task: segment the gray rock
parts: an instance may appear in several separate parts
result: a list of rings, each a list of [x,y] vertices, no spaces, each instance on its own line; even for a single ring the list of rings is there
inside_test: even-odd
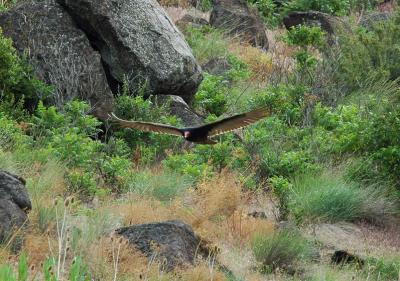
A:
[[[202,79],[200,67],[196,62],[189,47],[180,31],[177,29],[161,6],[154,0],[106,0],[102,1],[94,0],[58,0],[72,16],[80,28],[85,31],[92,43],[100,52],[110,78],[118,84],[127,80],[132,92],[145,85],[147,90],[153,95],[162,94],[170,94],[182,96],[186,101],[190,101]]]
[[[390,13],[386,12],[373,12],[363,16],[359,23],[359,25],[367,29],[368,30],[372,30],[373,26],[376,24],[380,23],[384,23],[390,20]]]
[[[250,10],[247,4],[246,0],[213,0],[214,6],[210,16],[210,23],[212,26],[226,30],[230,34],[250,43],[256,47],[260,47],[267,50],[269,46],[263,22],[257,11]]]
[[[6,241],[12,234],[14,229],[26,225],[28,220],[27,213],[32,207],[25,185],[25,181],[18,177],[4,171],[0,171],[0,241]]]
[[[209,24],[209,22],[205,19],[203,17],[190,14],[185,14],[181,19],[176,22],[176,24],[180,29],[180,30],[184,31],[187,26],[191,26],[197,28],[201,28],[199,27],[205,26]]]
[[[189,127],[192,126],[203,125],[203,118],[196,114],[181,97],[172,95],[164,95],[162,96],[156,96],[156,104],[168,105],[170,110],[171,114],[176,116],[181,119],[184,125]]]
[[[0,24],[6,36],[12,38],[14,45],[20,54],[27,53],[38,77],[46,82],[55,86],[55,92],[52,99],[57,106],[61,106],[66,102],[76,97],[90,102],[95,115],[101,118],[104,113],[112,110],[113,98],[102,66],[100,54],[94,50],[86,36],[76,25],[67,12],[58,4],[51,0],[40,1],[28,0],[7,11],[0,14]]]
[[[202,65],[203,72],[204,71],[214,75],[223,76],[230,70],[231,66],[227,59],[225,58],[213,58],[211,59]]]
[[[199,251],[200,240],[195,234],[190,226],[179,220],[173,220],[164,222],[135,225],[121,228],[116,230],[116,233],[128,239],[129,243],[133,245],[142,252],[150,259],[155,258],[161,262],[163,270],[170,270],[177,266],[187,264],[193,264],[196,255]]]

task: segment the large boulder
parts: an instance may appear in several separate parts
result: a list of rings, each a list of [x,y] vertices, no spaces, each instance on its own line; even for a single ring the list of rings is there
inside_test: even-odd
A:
[[[27,53],[39,78],[55,86],[55,92],[52,98],[54,103],[58,106],[62,106],[66,102],[76,97],[90,102],[96,116],[104,118],[104,113],[112,110],[113,96],[107,82],[106,75],[102,66],[100,54],[94,49],[84,32],[78,28],[73,20],[62,6],[50,0],[41,1],[27,0],[7,11],[0,14],[0,25],[4,32],[5,36],[12,38],[14,45],[20,54]]]
[[[214,6],[210,16],[210,23],[212,26],[226,30],[230,34],[250,43],[256,47],[260,47],[267,50],[269,45],[264,25],[257,11],[249,9],[246,0],[213,0]]]
[[[170,94],[182,96],[187,101],[193,97],[202,78],[201,69],[195,60],[189,47],[180,31],[177,29],[161,6],[154,0],[56,0],[64,6],[80,28],[84,30],[91,42],[100,52],[110,78],[118,84],[127,81],[131,90],[136,92],[139,87],[145,87],[152,95],[163,94]]]
[[[170,270],[177,266],[187,264],[193,264],[196,256],[199,252],[200,239],[195,234],[190,226],[178,220],[136,225],[121,228],[116,230],[116,233],[128,239],[129,243],[133,245],[142,252],[150,259],[156,258],[161,264],[163,270]]]
[[[0,242],[4,242],[12,236],[13,231],[27,224],[28,216],[27,218],[27,213],[32,207],[25,185],[25,181],[23,179],[4,171],[0,171]]]

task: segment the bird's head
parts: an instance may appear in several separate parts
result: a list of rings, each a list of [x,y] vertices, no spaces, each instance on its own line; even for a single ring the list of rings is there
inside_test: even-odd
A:
[[[184,134],[184,138],[186,139],[190,137],[191,135],[192,134],[188,131],[185,131]]]

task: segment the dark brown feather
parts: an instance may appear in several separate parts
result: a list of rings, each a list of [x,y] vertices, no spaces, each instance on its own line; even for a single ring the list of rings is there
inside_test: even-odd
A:
[[[265,108],[260,108],[246,113],[240,114],[230,117],[224,119],[216,122],[205,125],[209,130],[207,135],[210,137],[226,133],[246,126],[256,122],[261,119],[269,115],[269,111]]]
[[[138,129],[138,130],[150,132],[160,133],[172,135],[177,136],[183,136],[183,132],[177,128],[172,126],[156,123],[137,121],[129,121],[121,119],[115,116],[114,113],[110,113],[112,114],[109,114],[109,119],[113,121],[118,123],[121,127]]]

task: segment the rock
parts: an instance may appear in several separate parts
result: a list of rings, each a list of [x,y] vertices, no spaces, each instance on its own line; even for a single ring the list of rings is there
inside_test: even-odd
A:
[[[127,81],[132,92],[145,86],[149,93],[153,94],[176,95],[182,96],[186,101],[190,101],[195,93],[202,78],[201,69],[194,59],[190,48],[179,30],[175,26],[161,6],[154,0],[105,0],[101,1],[95,0],[56,0],[64,6],[80,28],[84,30],[94,46],[100,51],[104,65],[109,78],[117,85]]]
[[[14,230],[26,225],[28,220],[27,213],[32,207],[25,185],[25,181],[24,180],[5,171],[0,171],[0,242],[5,242],[12,234]]]
[[[246,0],[213,0],[214,6],[210,16],[210,24],[215,27],[223,29],[233,36],[238,36],[244,41],[251,43],[254,47],[260,47],[265,50],[267,50],[269,46],[264,25],[257,11],[250,10],[247,4]]]
[[[209,61],[202,65],[202,69],[206,72],[214,75],[223,76],[227,73],[226,72],[230,70],[231,66],[227,59],[225,57],[223,58],[213,58],[209,60]]]
[[[255,218],[263,219],[267,219],[267,216],[265,212],[261,211],[254,211],[249,213],[248,212],[248,216]]]
[[[390,20],[390,14],[386,12],[372,12],[372,13],[364,15],[361,20],[360,19],[359,25],[365,28],[370,31],[371,31],[374,25],[378,23],[384,23]]]
[[[163,96],[156,96],[156,104],[158,103],[169,106],[171,114],[176,116],[181,119],[184,125],[189,127],[192,126],[203,125],[203,118],[196,114],[181,97],[172,95],[167,95]]]
[[[13,8],[0,14],[0,25],[4,32],[5,36],[12,38],[14,45],[20,54],[27,53],[38,77],[44,81],[55,86],[55,91],[52,99],[54,104],[61,106],[67,101],[75,98],[79,98],[89,101],[94,110],[94,114],[100,118],[104,117],[104,113],[112,110],[113,98],[102,66],[100,54],[94,50],[86,36],[76,25],[72,19],[60,5],[51,0],[39,1],[30,0],[22,2]]]
[[[196,255],[199,251],[200,240],[195,234],[190,226],[178,220],[172,220],[163,222],[135,225],[121,228],[116,230],[116,233],[128,239],[129,243],[133,245],[142,252],[150,259],[155,258],[161,262],[163,270],[171,270],[177,266],[188,264],[193,264]]]
[[[348,253],[347,251],[342,250],[338,250],[334,252],[331,258],[331,263],[337,264],[340,265],[351,264],[355,264],[361,267],[365,264],[365,260],[356,255]]]
[[[339,30],[343,29],[348,29],[348,25],[338,17],[332,16],[321,12],[315,11],[299,12],[295,11],[288,14],[283,20],[285,26],[288,31],[291,27],[296,26],[301,24],[305,25],[314,26],[319,26],[322,30],[326,32],[328,36],[328,41],[330,44],[334,43],[333,37]]]
[[[203,26],[209,25],[209,23],[207,20],[200,16],[189,14],[185,14],[181,19],[176,22],[176,25],[183,31],[185,30],[187,26],[191,26],[197,28],[199,28]]]

